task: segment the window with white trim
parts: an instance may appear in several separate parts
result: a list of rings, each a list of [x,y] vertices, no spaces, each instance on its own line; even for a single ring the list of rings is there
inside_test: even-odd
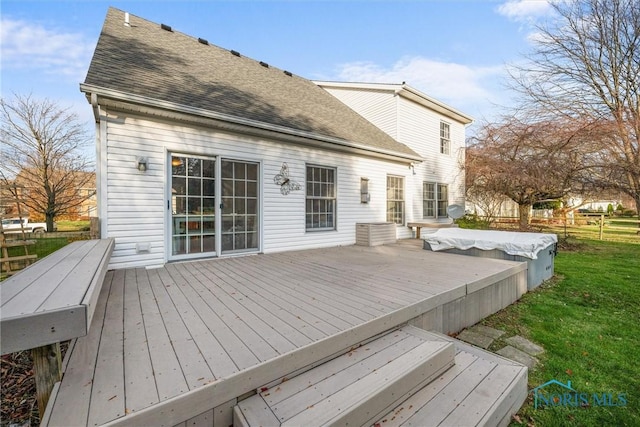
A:
[[[337,173],[335,168],[326,167],[311,165],[307,165],[306,170],[306,230],[334,230],[336,227],[336,206],[337,202],[336,179]]]
[[[436,208],[435,210],[436,202],[436,184],[432,182],[423,182],[423,218],[436,218]]]
[[[451,154],[450,153],[450,124],[441,120],[440,125],[440,153],[447,155]]]
[[[447,212],[447,208],[449,204],[448,197],[448,185],[446,184],[431,182],[423,182],[423,218],[443,218],[448,216]]]
[[[397,224],[404,224],[404,208],[405,204],[404,197],[404,177],[387,175],[387,221],[396,223]]]
[[[448,184],[437,184],[437,195],[438,199],[437,208],[437,216],[440,218],[444,218],[448,216],[447,212],[448,202]]]

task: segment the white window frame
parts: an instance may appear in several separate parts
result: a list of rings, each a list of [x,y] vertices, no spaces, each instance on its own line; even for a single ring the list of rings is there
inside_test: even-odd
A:
[[[436,187],[437,187],[437,203],[436,208],[437,206],[437,212],[436,214],[438,218],[444,218],[448,217],[447,210],[449,203],[448,198],[449,200],[449,195],[448,184],[438,183]],[[444,193],[444,198],[442,197]]]
[[[449,204],[449,190],[448,192],[449,185],[445,183],[441,183],[430,181],[423,181],[423,218],[432,218],[439,219],[437,218],[449,217],[446,210]],[[432,197],[427,198],[431,192],[426,192],[426,185],[432,186]],[[444,200],[442,197],[444,192]],[[432,216],[428,214],[432,212]]]
[[[387,188],[386,211],[386,218],[387,222],[392,222],[398,224],[403,225],[405,220],[405,176],[387,175]],[[396,207],[400,208],[399,217],[398,215]],[[390,204],[394,204],[393,208],[390,208]]]
[[[335,167],[313,164],[306,164],[305,173],[305,227],[306,231],[327,231],[336,230],[337,224],[337,168]],[[319,177],[315,174],[319,171]],[[327,174],[322,174],[324,170]],[[330,179],[330,174],[332,177],[332,182]],[[331,174],[327,173],[331,170]]]
[[[436,200],[437,202],[437,183],[433,182],[423,181],[423,218],[437,218]],[[431,186],[431,190],[427,192],[427,186]]]
[[[440,153],[446,155],[450,155],[451,140],[450,139],[450,124],[444,121],[440,121]]]

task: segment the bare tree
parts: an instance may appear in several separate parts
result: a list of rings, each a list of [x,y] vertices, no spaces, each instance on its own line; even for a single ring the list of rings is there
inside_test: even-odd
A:
[[[15,95],[12,100],[0,99],[0,122],[2,127],[0,137],[0,183],[13,190],[14,196],[20,197],[22,203],[32,212],[43,214],[46,219],[48,229],[53,230],[54,218],[80,205],[86,198],[86,194],[80,195],[77,190],[85,186],[92,178],[90,171],[91,163],[81,150],[90,139],[76,115],[48,100],[37,100],[30,96]]]
[[[484,125],[467,149],[466,171],[468,191],[477,194],[507,196],[519,205],[519,224],[521,229],[527,229],[529,222],[529,212],[534,203],[546,200],[563,198],[574,190],[578,182],[582,187],[581,175],[587,173],[587,167],[584,163],[584,153],[591,146],[589,128],[586,124],[576,128],[574,122],[540,121],[524,121],[514,117],[505,117],[501,122]]]
[[[597,125],[601,146],[599,151],[591,154],[589,160],[593,161],[591,182],[605,188],[611,188],[627,193],[635,200],[636,210],[640,209],[640,0],[568,0],[560,2],[552,2],[556,15],[554,21],[538,28],[537,43],[526,64],[514,67],[512,74],[516,89],[525,94],[532,108],[538,111],[543,108],[551,115],[565,119],[588,121]]]

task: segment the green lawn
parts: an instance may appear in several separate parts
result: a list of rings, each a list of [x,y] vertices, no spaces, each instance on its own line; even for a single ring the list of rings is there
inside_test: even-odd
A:
[[[589,406],[567,407],[559,406],[534,409],[532,395],[518,414],[520,422],[514,421],[512,425],[555,426],[640,426],[640,290],[640,245],[635,244],[589,240],[570,240],[559,253],[555,261],[556,278],[524,296],[519,302],[484,320],[484,324],[522,335],[544,347],[545,351],[537,367],[529,372],[529,390],[554,379],[565,384],[569,381],[574,389],[589,396],[611,393],[615,402],[621,403],[617,396],[621,393],[628,403],[624,406]],[[561,388],[550,392],[564,392]]]
[[[90,221],[86,220],[80,221],[74,221],[62,220],[60,221],[56,220],[57,230],[59,232],[82,231],[89,231],[90,227]]]

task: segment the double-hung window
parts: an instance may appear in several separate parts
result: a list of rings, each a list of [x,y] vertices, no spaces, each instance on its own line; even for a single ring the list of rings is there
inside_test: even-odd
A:
[[[447,209],[449,202],[448,185],[446,184],[431,182],[423,182],[423,218],[442,218],[447,217]]]
[[[428,218],[436,218],[436,208],[435,210],[436,202],[436,183],[430,182],[423,182],[423,217]]]
[[[306,170],[306,230],[332,230],[336,228],[336,206],[337,202],[336,179],[337,174],[335,168],[311,165],[307,165]]]
[[[397,224],[404,224],[404,207],[405,203],[404,198],[404,178],[397,176],[387,176],[387,221],[396,223]]]
[[[448,216],[447,212],[448,200],[448,186],[445,184],[437,184],[437,196],[438,200],[437,205],[437,216],[440,218],[444,218]]]
[[[440,154],[450,155],[450,124],[441,120],[440,125]]]

